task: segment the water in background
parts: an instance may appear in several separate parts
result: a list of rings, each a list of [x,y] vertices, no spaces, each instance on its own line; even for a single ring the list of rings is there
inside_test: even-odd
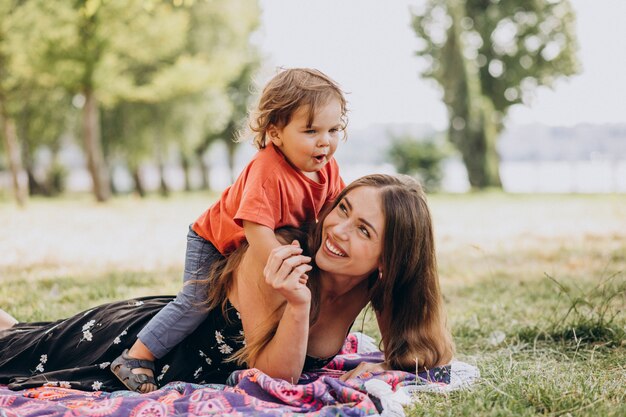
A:
[[[557,128],[535,125],[519,127],[506,132],[498,143],[501,156],[500,173],[504,191],[515,193],[626,193],[626,125],[582,125],[570,128]],[[395,134],[408,132],[415,137],[429,137],[436,133],[429,125],[375,125],[368,128],[351,132],[347,141],[340,144],[335,156],[339,163],[344,181],[348,183],[361,176],[372,173],[395,173],[395,169],[386,159],[389,137]],[[87,192],[91,190],[91,179],[85,167],[84,155],[74,140],[68,140],[58,158],[68,170],[66,184],[69,191]],[[222,190],[230,184],[230,172],[226,164],[226,146],[218,141],[206,157],[211,166],[210,185],[215,190]],[[465,168],[458,156],[444,161],[442,192],[467,192],[470,188]],[[184,189],[184,176],[177,157],[174,153],[166,166],[166,181],[173,190]],[[132,178],[123,166],[112,166],[111,171],[116,186],[121,192],[133,190]],[[235,175],[240,172],[257,150],[249,144],[243,144],[238,148],[235,164]],[[146,190],[156,190],[159,186],[159,176],[155,165],[145,165],[142,170]],[[10,174],[4,170],[0,175],[0,190],[9,190],[11,186]],[[192,186],[199,187],[201,183],[200,170],[192,170],[191,175]],[[37,158],[41,166],[45,166],[49,158],[43,150]]]

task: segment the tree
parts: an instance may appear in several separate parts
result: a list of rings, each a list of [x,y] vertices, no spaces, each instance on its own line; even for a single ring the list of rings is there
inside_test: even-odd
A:
[[[169,57],[184,44],[188,16],[170,4],[157,0],[82,0],[58,2],[51,2],[44,0],[28,0],[16,11],[16,29],[22,36],[18,43],[27,53],[24,74],[36,74],[40,86],[63,86],[70,94],[79,97],[82,105],[84,147],[97,201],[106,201],[110,195],[109,176],[102,149],[100,125],[100,108],[102,104],[109,106],[122,98],[145,93],[141,88],[142,80],[133,79],[134,68],[141,67],[157,66],[162,59]]]
[[[130,73],[137,81],[138,87],[127,94],[124,99],[104,111],[103,136],[105,147],[112,156],[125,159],[132,173],[139,191],[141,180],[138,167],[146,160],[155,160],[162,169],[165,159],[174,151],[178,152],[185,174],[185,188],[191,189],[188,171],[196,158],[200,158],[208,146],[207,139],[226,129],[233,118],[239,119],[237,99],[232,91],[234,84],[240,83],[245,95],[249,93],[242,77],[248,81],[253,76],[250,70],[258,60],[258,55],[249,41],[249,37],[258,25],[258,5],[256,0],[235,0],[224,3],[218,1],[184,2],[179,11],[186,15],[188,23],[184,40],[169,58],[161,60],[162,66],[135,66]],[[167,193],[167,185],[162,176],[161,193]]]
[[[10,21],[15,10],[18,6],[16,1],[7,1],[0,2],[0,129],[0,135],[4,137],[4,145],[12,178],[13,191],[16,202],[22,207],[26,204],[28,193],[27,177],[23,167],[21,153],[21,144],[17,132],[15,117],[16,110],[15,106],[19,99],[19,89],[20,81],[15,75],[13,70],[14,66],[9,46],[10,26]]]
[[[568,0],[540,0],[525,2],[510,0],[428,0],[423,10],[413,12],[413,28],[421,43],[416,55],[423,58],[424,68],[420,75],[436,81],[442,88],[449,119],[448,138],[461,152],[473,189],[500,185],[496,140],[503,128],[507,112],[512,105],[529,103],[536,88],[540,86],[553,86],[556,79],[574,74],[579,70],[576,55],[577,44],[574,27],[575,17]]]

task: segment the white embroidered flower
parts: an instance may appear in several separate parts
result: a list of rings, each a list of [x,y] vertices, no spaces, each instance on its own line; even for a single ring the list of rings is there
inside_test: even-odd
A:
[[[219,349],[222,354],[228,354],[232,353],[233,349],[229,346],[226,344],[221,344],[220,346],[219,344]]]
[[[95,322],[95,320],[91,320],[84,325],[83,324],[82,331],[84,332],[90,329],[94,326]]]
[[[241,319],[240,313],[237,311],[236,314],[239,319]]]
[[[205,360],[208,365],[211,365],[212,364],[212,360],[208,357],[207,356]]]
[[[66,388],[70,389],[71,387],[71,383],[67,381],[59,381],[58,384],[58,386],[62,388]]]
[[[105,369],[112,363],[110,362],[104,362],[99,365],[99,366],[101,369]]]
[[[88,330],[87,330],[83,332],[83,340],[92,341],[93,337],[92,333]]]
[[[162,367],[161,373],[157,378],[157,380],[161,381],[164,377],[164,376],[169,369],[171,367],[167,364]]]
[[[40,362],[35,369],[37,371],[42,373],[44,372],[44,368],[42,364]]]
[[[201,350],[199,350],[199,356],[202,357],[206,357],[206,354]]]
[[[198,368],[194,373],[194,379],[198,379],[199,376],[203,369],[202,367]]]
[[[94,391],[99,391],[102,386],[102,382],[98,381],[95,381],[91,386]]]
[[[224,340],[222,335],[221,332],[216,330],[215,333],[215,338],[218,344],[220,344],[224,343]]]
[[[117,344],[121,343],[121,337],[125,336],[127,333],[128,328],[121,332],[119,336],[118,336],[113,340],[113,344]]]
[[[144,302],[142,301],[138,301],[133,304],[136,306],[140,306],[144,304]]]
[[[48,358],[47,359],[47,354],[43,354],[42,356],[41,354],[40,361],[43,365],[44,364],[46,363]]]

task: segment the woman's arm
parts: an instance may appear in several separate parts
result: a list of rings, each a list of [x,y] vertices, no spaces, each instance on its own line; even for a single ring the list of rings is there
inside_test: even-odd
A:
[[[264,333],[272,319],[279,321],[276,331],[269,341],[247,365],[251,367],[256,367],[272,377],[297,382],[303,367],[307,349],[311,292],[306,285],[306,273],[311,269],[309,257],[302,255],[302,250],[296,242],[294,244],[281,246],[272,250],[267,262],[263,264],[252,256],[242,263],[237,274],[237,306],[241,316],[247,345],[252,343]]]

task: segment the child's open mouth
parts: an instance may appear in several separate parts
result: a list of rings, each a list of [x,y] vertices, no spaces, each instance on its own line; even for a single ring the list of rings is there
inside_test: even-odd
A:
[[[314,159],[319,163],[325,162],[324,161],[326,157],[326,155],[322,155],[324,154],[320,155],[314,156]]]

